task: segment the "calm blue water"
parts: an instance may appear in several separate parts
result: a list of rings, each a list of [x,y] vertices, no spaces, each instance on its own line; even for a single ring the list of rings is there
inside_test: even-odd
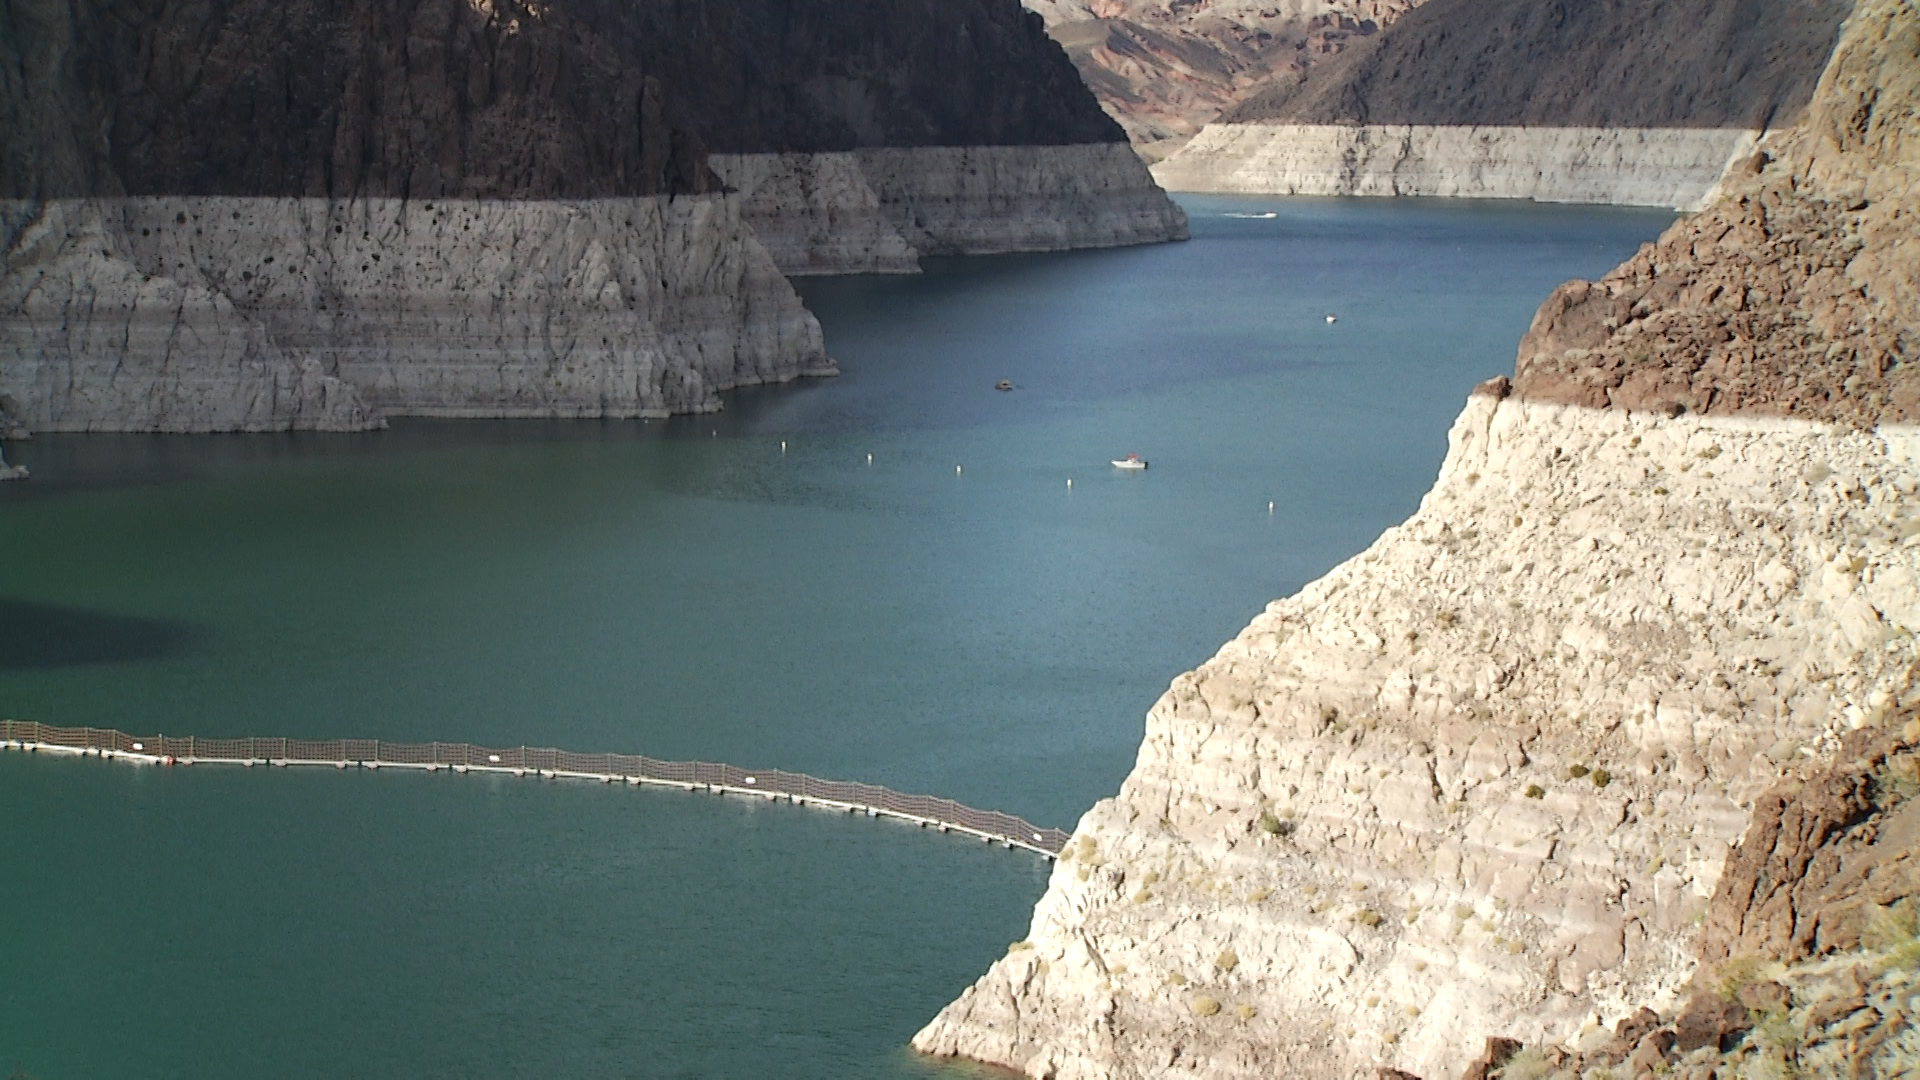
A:
[[[1130,768],[1147,708],[1174,675],[1204,660],[1270,599],[1296,589],[1411,512],[1438,468],[1447,427],[1474,381],[1506,371],[1536,303],[1563,278],[1603,273],[1671,220],[1658,212],[1464,203],[1187,198],[1193,242],[1135,250],[939,261],[914,279],[820,279],[801,283],[846,374],[834,380],[738,393],[722,416],[648,423],[406,422],[368,436],[46,436],[7,448],[36,478],[0,489],[0,713],[147,732],[523,742],[788,768],[952,797],[1068,828]],[[1018,937],[1047,876],[1040,859],[864,819],[673,793],[477,777],[128,767],[0,754],[0,1068],[39,1077],[638,1076],[907,1077],[930,1071],[901,1050],[910,1034]],[[1131,450],[1153,462],[1147,474],[1120,474],[1106,462]]]

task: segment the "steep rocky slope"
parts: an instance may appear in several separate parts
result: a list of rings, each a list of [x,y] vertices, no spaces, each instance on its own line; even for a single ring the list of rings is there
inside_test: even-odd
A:
[[[1466,1075],[1467,1080],[1578,1080],[1597,1071],[1701,1080],[1740,1076],[1896,1077],[1920,1067],[1920,1030],[1911,993],[1920,962],[1920,743],[1920,723],[1909,706],[1882,727],[1850,733],[1832,762],[1802,765],[1755,800],[1751,825],[1731,852],[1704,918],[1697,969],[1682,1004],[1664,1014],[1643,1006],[1608,1030],[1595,1024],[1565,1045],[1533,1046],[1496,1035]]]
[[[1050,34],[1061,43],[1108,113],[1118,120],[1140,153],[1151,161],[1164,157],[1250,92],[1280,74],[1298,74],[1379,30],[1419,0],[1027,0],[1027,6],[1044,17]]]
[[[1805,763],[1847,762],[1849,733],[1878,731],[1914,708],[1920,606],[1920,439],[1908,393],[1915,332],[1913,226],[1920,195],[1920,17],[1907,0],[1865,0],[1851,19],[1801,126],[1720,201],[1602,283],[1568,285],[1545,304],[1520,352],[1518,378],[1483,385],[1455,424],[1441,475],[1414,517],[1297,595],[1276,602],[1202,668],[1179,678],[1150,713],[1138,763],[1118,794],[1084,816],[1023,941],[915,1038],[921,1051],[979,1058],[1042,1076],[1368,1076],[1385,1067],[1431,1078],[1461,1075],[1491,1036],[1556,1048],[1650,1008],[1671,1013],[1685,1000],[1704,921],[1719,934],[1726,916],[1708,902],[1765,792]],[[1722,309],[1729,264],[1754,282],[1744,310]]]
[[[1609,3],[1436,0],[1302,77],[1279,77],[1250,95],[1155,174],[1176,187],[1309,193],[1478,195],[1693,206],[1701,202],[1733,154],[1748,152],[1752,133],[1790,124],[1811,93],[1848,6],[1844,0],[1617,0]]]
[[[371,427],[388,415],[631,416],[716,408],[725,388],[833,372],[818,330],[775,263],[806,269],[913,269],[916,251],[1004,250],[1172,239],[1185,227],[1039,26],[1011,0],[900,1],[660,0],[646,4],[313,0],[135,7],[0,0],[0,374],[0,406],[16,423],[42,430],[240,430]],[[806,160],[853,151],[883,155],[863,181],[874,219],[854,229],[815,204],[788,205],[759,188],[733,191],[713,166],[734,170],[744,154]],[[818,235],[835,258],[784,240]]]

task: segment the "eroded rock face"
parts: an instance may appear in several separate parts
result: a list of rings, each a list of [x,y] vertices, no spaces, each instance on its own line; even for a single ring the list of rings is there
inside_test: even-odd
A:
[[[1732,415],[1796,416],[1859,426],[1920,421],[1920,229],[1920,140],[1913,117],[1920,104],[1920,22],[1909,12],[1869,4],[1852,19],[1802,128],[1773,141],[1731,173],[1719,203],[1677,226],[1599,282],[1563,285],[1541,308],[1520,347],[1515,387],[1525,397],[1603,407]]]
[[[923,1051],[979,1057],[1043,1076],[1360,1076],[1383,1064],[1426,1076],[1458,1075],[1491,1032],[1537,1044],[1675,998],[1690,972],[1695,927],[1754,797],[1805,751],[1829,755],[1847,730],[1885,715],[1916,656],[1910,628],[1920,627],[1920,550],[1912,546],[1920,434],[1850,433],[1807,422],[1679,418],[1503,399],[1476,396],[1453,429],[1447,465],[1416,516],[1298,595],[1275,603],[1207,665],[1178,680],[1151,713],[1139,760],[1118,797],[1089,811],[1036,912],[1029,947],[1010,954],[916,1038]]]
[[[892,148],[802,155],[713,155],[712,165],[744,198],[742,215],[788,274],[917,272],[921,256],[1068,250],[1118,246],[1187,238],[1186,216],[1154,182],[1141,161],[1123,142],[1080,145]]]
[[[1050,33],[1059,41],[1109,114],[1117,119],[1141,154],[1152,161],[1166,156],[1245,95],[1280,74],[1297,75],[1373,35],[1420,0],[1027,0],[1028,7],[1044,16]]]
[[[817,327],[754,234],[757,224],[803,269],[914,269],[915,252],[1027,250],[1158,241],[1184,236],[1184,220],[1137,163],[1079,174],[1084,165],[1125,155],[1125,144],[1038,23],[1012,0],[661,0],[657,2],[466,0],[236,2],[135,8],[9,0],[0,45],[0,384],[29,426],[61,430],[254,430],[377,427],[387,415],[621,417],[716,409],[726,388],[834,373]],[[709,166],[708,148],[796,165],[753,171],[747,196],[726,189]],[[829,158],[881,154],[856,185],[835,182]]]
[[[1654,128],[1488,125],[1374,125],[1238,123],[1210,125],[1178,153],[1153,167],[1153,177],[1170,190],[1326,196],[1488,198],[1700,209],[1714,194],[1729,165],[1751,154],[1758,134],[1740,129],[1667,127]]]
[[[1915,719],[1920,692],[1912,692],[1884,725],[1851,732],[1831,761],[1800,765],[1756,799],[1747,832],[1731,851],[1706,915],[1695,976],[1683,1005],[1664,1016],[1645,1006],[1607,1032],[1591,1027],[1565,1043],[1530,1048],[1496,1036],[1501,1060],[1521,1075],[1574,1079],[1601,1069],[1637,1076],[1668,1075],[1693,1080],[1752,1075],[1895,1076],[1920,1047],[1908,996],[1920,944],[1920,722]],[[1462,1075],[1467,1080],[1489,1076],[1485,1058]]]
[[[1431,0],[1353,47],[1299,74],[1276,77],[1247,96],[1154,170],[1161,183],[1180,190],[1359,195],[1430,195],[1624,203],[1696,209],[1727,161],[1731,143],[1793,122],[1822,70],[1849,0],[1780,4],[1751,0],[1630,0],[1598,4],[1571,0]]]
[[[1536,356],[1549,333],[1622,335],[1628,323],[1674,318],[1674,349],[1634,360],[1655,384],[1727,341],[1691,322],[1685,288],[1642,296],[1622,311],[1579,286],[1544,307],[1515,379],[1485,383],[1455,424],[1442,472],[1416,515],[1297,595],[1276,602],[1206,665],[1178,679],[1150,713],[1138,761],[1119,793],[1084,816],[1035,913],[1030,935],[916,1037],[915,1046],[1056,1077],[1462,1075],[1492,1038],[1603,1056],[1611,1068],[1710,1067],[1730,1024],[1771,1003],[1847,1046],[1845,1024],[1800,995],[1702,998],[1680,1030],[1664,1022],[1686,1004],[1703,920],[1724,950],[1750,938],[1840,947],[1842,930],[1813,909],[1863,909],[1906,880],[1905,861],[1851,862],[1829,841],[1853,835],[1864,781],[1845,771],[1862,735],[1906,722],[1920,656],[1920,434],[1868,380],[1833,377],[1858,365],[1778,329],[1823,325],[1814,289],[1781,289],[1753,345],[1778,361],[1777,384],[1834,386],[1829,397],[1773,393],[1781,408],[1653,409],[1540,394]],[[1746,248],[1743,272],[1763,291],[1775,273],[1848,283],[1847,342],[1889,342],[1881,378],[1893,383],[1914,327],[1908,209],[1920,21],[1905,0],[1867,0],[1851,20],[1801,134],[1781,142],[1771,222],[1809,222],[1802,240]],[[1841,768],[1806,806],[1764,793],[1808,764]],[[1888,218],[1847,220],[1840,255],[1812,241],[1843,197]],[[1683,281],[1718,272],[1710,258],[1677,249],[1658,269]],[[1724,869],[1748,885],[1740,919],[1709,905]],[[1738,185],[1702,222],[1752,205]],[[1748,833],[1757,805],[1776,826]]]

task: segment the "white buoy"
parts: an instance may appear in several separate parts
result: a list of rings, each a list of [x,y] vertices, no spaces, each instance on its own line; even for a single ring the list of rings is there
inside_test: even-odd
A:
[[[1326,323],[1330,325],[1337,322],[1337,316],[1331,313],[1330,313],[1325,316]]]
[[[1073,482],[1071,478],[1066,479],[1066,488],[1071,489],[1073,485]]]
[[[1268,506],[1269,514],[1273,513],[1275,509],[1275,505],[1274,501],[1270,500]]]
[[[784,454],[787,450],[787,442],[783,439],[780,444],[781,452]]]
[[[957,464],[955,469],[956,475],[960,475],[962,472],[962,466]]]
[[[866,456],[866,461],[869,466],[873,463],[873,454],[869,453]]]

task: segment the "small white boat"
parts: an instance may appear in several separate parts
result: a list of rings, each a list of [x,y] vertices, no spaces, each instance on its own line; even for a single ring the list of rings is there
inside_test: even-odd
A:
[[[1136,454],[1130,453],[1123,459],[1115,459],[1111,463],[1114,467],[1124,470],[1144,470],[1148,468],[1148,462],[1142,459]]]

